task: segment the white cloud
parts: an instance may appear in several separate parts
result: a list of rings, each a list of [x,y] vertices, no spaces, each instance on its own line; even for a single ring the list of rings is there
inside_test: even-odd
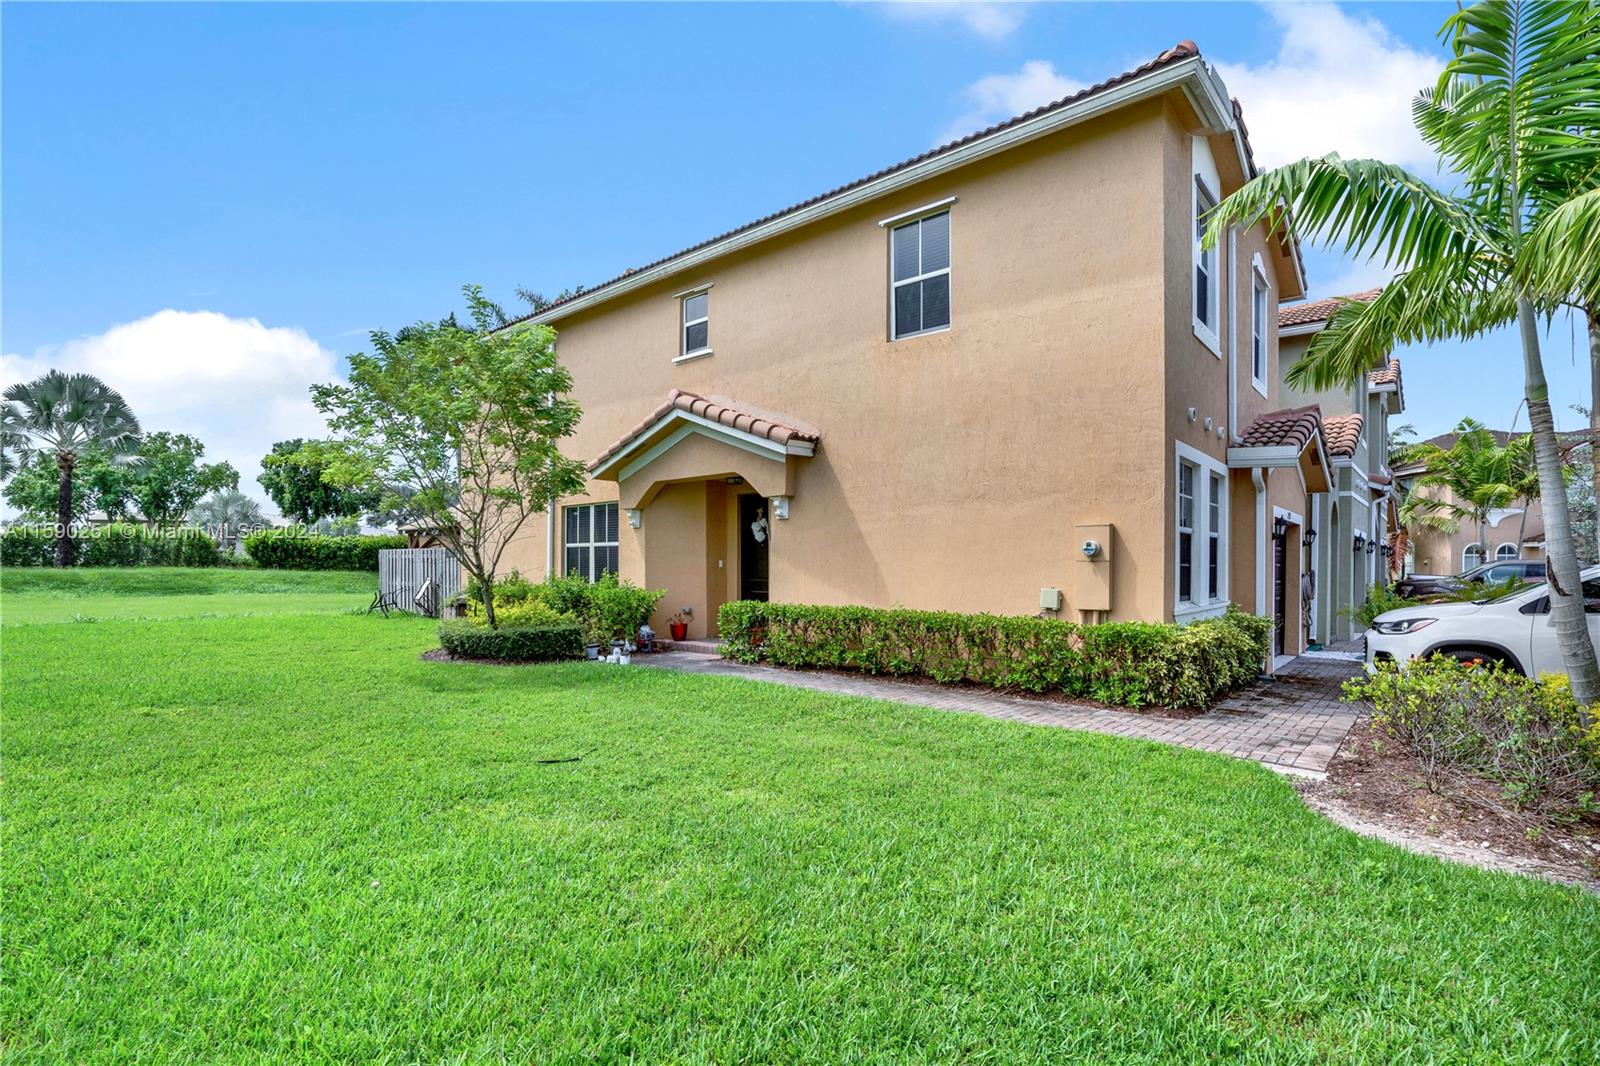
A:
[[[271,507],[257,481],[260,459],[278,439],[325,434],[325,422],[309,401],[308,385],[338,377],[337,357],[298,328],[269,327],[252,318],[232,318],[216,312],[167,310],[95,334],[37,350],[31,355],[0,355],[0,380],[6,384],[29,379],[51,368],[95,374],[122,393],[147,431],[164,430],[194,434],[206,444],[208,461],[227,460],[240,471],[242,490]]]
[[[947,142],[1082,90],[1088,84],[1062,76],[1049,61],[1029,60],[1015,73],[987,75],[969,86],[962,93],[970,108],[948,125],[937,143]]]
[[[1003,40],[1011,35],[1020,25],[1026,15],[1026,3],[956,2],[949,0],[893,0],[876,6],[886,17],[899,21],[915,21],[957,24],[988,40]]]
[[[1436,158],[1419,137],[1412,121],[1411,104],[1418,91],[1434,83],[1442,66],[1441,53],[1418,52],[1398,40],[1376,18],[1352,15],[1329,3],[1267,4],[1264,9],[1284,33],[1276,57],[1260,65],[1220,62],[1215,64],[1231,93],[1241,101],[1258,162],[1268,167],[1335,150],[1345,157],[1371,157],[1401,164],[1431,176]]]

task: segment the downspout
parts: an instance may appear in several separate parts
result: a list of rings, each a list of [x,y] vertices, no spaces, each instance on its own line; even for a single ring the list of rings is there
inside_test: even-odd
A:
[[[554,542],[555,537],[554,498],[547,503],[546,524],[546,564],[545,577],[547,581],[554,576],[555,551]]]
[[[1227,387],[1227,407],[1228,433],[1230,438],[1237,439],[1237,384],[1238,370],[1237,347],[1239,332],[1237,328],[1237,287],[1235,274],[1237,257],[1237,229],[1230,226],[1227,271],[1229,300],[1228,305],[1228,342],[1226,346],[1228,354]]]

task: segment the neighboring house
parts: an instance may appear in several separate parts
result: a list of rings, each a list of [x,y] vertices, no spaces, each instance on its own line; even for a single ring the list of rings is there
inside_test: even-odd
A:
[[[1334,482],[1331,492],[1318,496],[1309,532],[1302,539],[1313,542],[1308,623],[1310,640],[1327,643],[1352,639],[1360,628],[1352,617],[1376,583],[1387,580],[1389,534],[1395,520],[1396,498],[1392,472],[1388,469],[1387,450],[1390,417],[1404,409],[1404,390],[1398,357],[1355,384],[1334,386],[1318,391],[1296,389],[1287,383],[1287,374],[1305,355],[1315,335],[1325,329],[1331,316],[1347,301],[1370,301],[1379,294],[1376,290],[1278,308],[1281,396],[1320,408]]]
[[[1221,613],[1230,601],[1279,619],[1283,652],[1300,650],[1301,538],[1329,467],[1318,413],[1279,409],[1278,306],[1306,289],[1293,237],[1258,226],[1229,233],[1217,250],[1200,248],[1197,217],[1256,173],[1239,107],[1190,41],[1144,65],[1057,102],[852,182],[608,281],[524,319],[552,324],[584,416],[568,452],[593,458],[588,496],[554,501],[549,521],[515,542],[506,560],[524,572],[619,573],[666,592],[661,611],[692,607],[691,637],[714,636],[717,606],[737,598],[1049,615],[1074,620],[1189,620]]]
[[[1489,512],[1486,522],[1481,524],[1471,519],[1461,519],[1454,534],[1416,526],[1408,530],[1409,550],[1404,572],[1445,575],[1459,573],[1488,561],[1519,558],[1542,559],[1544,555],[1544,528],[1538,500],[1525,505],[1517,500]],[[1458,503],[1459,499],[1442,487],[1430,486],[1413,490],[1423,495]],[[1425,442],[1446,450],[1454,446],[1458,434],[1445,432]],[[1397,472],[1404,481],[1413,482],[1422,472],[1421,466],[1408,466]],[[1500,430],[1490,430],[1497,442],[1504,445],[1518,434]]]

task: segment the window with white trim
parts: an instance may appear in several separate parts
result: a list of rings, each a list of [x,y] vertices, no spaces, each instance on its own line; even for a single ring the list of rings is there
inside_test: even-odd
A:
[[[1267,281],[1259,270],[1252,269],[1252,339],[1251,343],[1252,379],[1255,384],[1264,388],[1267,380],[1267,360],[1269,291]]]
[[[687,356],[709,352],[709,292],[702,291],[684,297],[682,301],[682,342],[680,356]]]
[[[1197,174],[1194,178],[1194,317],[1197,323],[1214,334],[1217,327],[1217,248],[1204,248],[1203,239],[1209,213],[1217,206],[1217,200]]]
[[[1223,523],[1223,498],[1225,490],[1225,478],[1216,472],[1211,472],[1208,477],[1207,576],[1208,599],[1213,602],[1222,598],[1221,581],[1221,543]]]
[[[945,329],[950,326],[950,212],[947,210],[894,227],[891,232],[891,337],[896,340]]]
[[[1484,562],[1484,555],[1482,547],[1477,544],[1471,544],[1464,549],[1462,559],[1463,572],[1476,568]]]
[[[580,574],[592,582],[606,573],[618,573],[618,503],[612,502],[569,506],[564,508],[565,538],[565,574]]]
[[[1519,554],[1517,546],[1513,543],[1507,542],[1497,546],[1495,553],[1495,561],[1513,560],[1518,558]]]
[[[1193,560],[1195,525],[1195,485],[1198,468],[1191,462],[1180,459],[1178,469],[1177,526],[1178,546],[1177,574],[1178,600],[1184,603],[1195,603],[1193,583]]]

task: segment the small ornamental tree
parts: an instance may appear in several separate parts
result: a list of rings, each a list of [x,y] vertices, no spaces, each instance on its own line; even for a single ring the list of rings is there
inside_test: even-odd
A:
[[[312,386],[313,403],[327,416],[334,438],[302,448],[304,461],[322,463],[328,482],[348,489],[380,493],[380,509],[404,504],[437,527],[437,537],[484,590],[485,621],[496,626],[492,589],[505,549],[531,518],[544,512],[552,499],[584,491],[584,466],[560,453],[559,442],[575,430],[582,412],[570,397],[571,376],[556,360],[553,329],[543,325],[497,330],[492,304],[470,284],[464,290],[475,329],[464,328],[450,319],[438,324],[419,323],[395,334],[372,333],[373,353],[350,356],[349,383]],[[409,496],[402,501],[396,486],[406,486]]]
[[[261,462],[262,468],[258,481],[285,518],[310,525],[324,518],[343,518],[357,515],[374,507],[378,497],[376,493],[347,490],[328,483],[324,477],[326,463],[307,461],[306,439],[296,438],[275,443]]]

